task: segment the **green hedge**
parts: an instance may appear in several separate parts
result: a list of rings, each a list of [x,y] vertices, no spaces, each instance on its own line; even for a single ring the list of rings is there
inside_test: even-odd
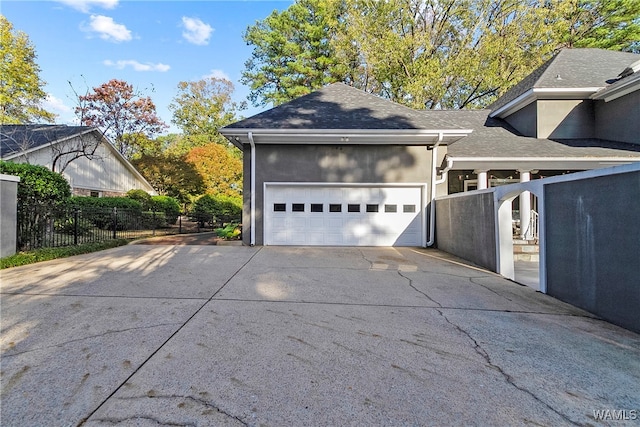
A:
[[[223,225],[231,223],[240,224],[242,216],[242,200],[239,198],[221,195],[211,196],[213,195],[205,195],[196,200],[191,213],[191,217],[203,224],[212,222],[217,225]]]
[[[70,198],[70,206],[82,209],[92,208],[101,209],[111,208],[124,209],[140,212],[142,212],[142,204],[138,201],[125,197],[87,197],[75,196]]]
[[[150,209],[155,212],[163,212],[166,218],[166,223],[170,225],[176,224],[178,217],[180,214],[180,206],[179,202],[175,199],[171,197],[167,196],[152,196],[150,200]]]

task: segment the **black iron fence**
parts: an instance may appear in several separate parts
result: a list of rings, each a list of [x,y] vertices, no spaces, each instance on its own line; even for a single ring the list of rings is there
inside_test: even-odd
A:
[[[213,218],[205,217],[179,216],[174,224],[168,223],[165,212],[142,212],[138,210],[115,208],[58,208],[53,210],[35,206],[18,206],[17,250],[22,251],[50,247],[57,247],[99,242],[111,239],[131,239],[144,237],[193,232],[212,231],[215,225]]]

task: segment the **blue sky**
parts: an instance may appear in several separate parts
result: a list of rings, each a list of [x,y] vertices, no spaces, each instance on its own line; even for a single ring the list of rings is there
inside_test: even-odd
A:
[[[175,131],[168,106],[177,93],[177,84],[181,81],[195,81],[211,75],[229,78],[235,85],[235,100],[244,101],[250,90],[239,82],[245,61],[250,57],[251,49],[242,39],[242,35],[248,26],[268,16],[274,9],[285,10],[293,1],[243,1],[57,0],[44,1],[2,0],[0,11],[13,25],[15,30],[25,31],[36,50],[42,78],[46,83],[45,90],[49,95],[46,108],[57,115],[57,123],[74,124],[74,96],[68,82],[81,94],[114,78],[124,80],[151,97],[156,104],[158,115]],[[253,107],[249,101],[249,108],[243,112],[243,116],[250,116],[266,109]]]

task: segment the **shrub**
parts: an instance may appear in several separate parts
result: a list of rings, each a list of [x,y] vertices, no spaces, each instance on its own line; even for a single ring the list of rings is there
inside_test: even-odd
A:
[[[0,161],[0,173],[21,177],[17,190],[17,196],[18,202],[17,211],[19,228],[17,234],[18,248],[40,247],[47,231],[48,220],[62,209],[70,197],[71,192],[69,184],[61,174],[53,172],[41,166]]]
[[[76,196],[70,198],[70,206],[82,209],[111,209],[115,208],[120,209],[125,209],[140,212],[142,211],[142,205],[139,201],[125,197],[104,197],[100,198],[94,197],[86,197]]]
[[[171,197],[167,196],[152,196],[150,199],[150,209],[155,212],[163,212],[166,218],[165,221],[168,224],[172,225],[176,223],[179,215],[180,215],[180,206],[179,202],[175,199]]]
[[[151,197],[146,191],[139,189],[132,189],[126,193],[126,197],[138,201],[141,205],[143,210],[149,210],[150,208]]]
[[[217,236],[226,239],[241,239],[241,226],[236,223],[228,223],[225,227],[216,229],[215,231]]]
[[[127,230],[137,228],[136,219],[141,217],[142,209],[142,205],[138,201],[125,197],[105,197],[101,198],[91,197],[72,197],[69,202],[72,208],[76,208],[84,211],[84,216],[90,218],[96,227],[103,229],[111,229],[113,226],[113,209],[116,208],[116,221],[116,230]]]
[[[242,215],[242,202],[239,198],[222,195],[205,195],[197,199],[194,204],[191,216],[202,225],[206,222],[211,222],[214,224],[222,225],[230,223],[240,223]]]

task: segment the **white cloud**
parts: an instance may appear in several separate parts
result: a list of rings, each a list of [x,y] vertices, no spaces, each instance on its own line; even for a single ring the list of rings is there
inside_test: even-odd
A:
[[[59,2],[69,6],[84,13],[88,13],[92,6],[100,7],[106,9],[111,9],[115,8],[118,4],[120,0],[56,0]]]
[[[123,69],[127,67],[132,67],[136,71],[152,71],[165,72],[169,70],[170,66],[165,64],[159,63],[156,64],[152,63],[141,63],[135,60],[120,60],[116,61],[106,60],[102,63],[107,66],[114,67],[117,69]]]
[[[201,45],[207,45],[210,37],[214,29],[209,25],[197,18],[182,17],[182,23],[185,29],[182,34],[185,39],[192,44]]]
[[[89,26],[82,29],[85,31],[98,33],[100,38],[110,41],[119,42],[128,41],[132,40],[131,31],[127,29],[125,25],[114,22],[113,18],[101,15],[91,15]]]
[[[204,78],[208,78],[225,79],[231,81],[231,80],[227,74],[222,70],[216,69],[212,69],[210,73],[202,77]]]
[[[42,105],[45,110],[62,113],[68,113],[72,112],[72,108],[66,105],[63,101],[49,93],[48,93]]]

